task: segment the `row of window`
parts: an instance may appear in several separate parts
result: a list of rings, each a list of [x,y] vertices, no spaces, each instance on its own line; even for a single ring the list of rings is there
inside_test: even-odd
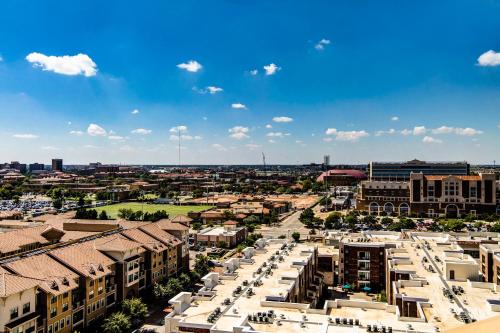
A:
[[[70,326],[71,324],[71,316],[66,316],[66,318],[64,318],[54,323],[55,324],[48,325],[48,333],[54,333],[64,329],[65,326]]]
[[[10,309],[10,318],[11,320],[16,318],[19,317],[19,309],[18,307],[14,307]],[[29,313],[31,310],[31,306],[30,302],[26,302],[28,303],[23,304],[22,309],[22,313],[23,315]]]
[[[103,298],[93,303],[88,305],[87,308],[87,314],[90,314],[100,309],[105,307],[105,299]]]

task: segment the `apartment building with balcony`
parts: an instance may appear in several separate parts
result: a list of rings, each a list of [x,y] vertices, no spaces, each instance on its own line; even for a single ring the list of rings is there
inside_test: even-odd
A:
[[[14,274],[0,267],[0,309],[0,332],[5,333],[33,333],[37,331],[37,326],[39,314],[36,310],[36,302],[39,280]]]
[[[178,238],[167,232],[161,229],[159,224],[155,223],[151,223],[140,227],[139,229],[150,236],[166,245],[168,250],[163,252],[163,258],[156,258],[163,262],[163,275],[167,277],[176,275],[182,271],[188,269],[190,266],[181,266],[185,263],[181,257],[184,245]]]
[[[98,250],[93,241],[84,242],[60,248],[49,252],[50,256],[68,267],[74,271],[79,275],[79,292],[80,298],[73,298],[73,329],[79,329],[89,326],[98,319],[103,317],[109,308],[113,307],[117,301],[116,294],[117,294],[115,276],[115,261]]]
[[[385,249],[395,247],[395,244],[383,242],[373,242],[366,238],[361,238],[355,239],[345,238],[339,244],[339,283],[343,285],[347,284],[356,289],[362,289],[366,287],[370,288],[370,290],[377,291],[383,288],[385,281]]]
[[[173,247],[166,244],[139,229],[129,229],[122,232],[122,235],[142,245],[147,250],[144,257],[144,269],[146,276],[146,287],[149,287],[165,278],[168,274],[168,258],[169,246],[172,252]]]
[[[120,234],[117,233],[112,235],[96,239],[92,241],[94,247],[114,260],[115,266],[115,282],[117,286],[117,301],[120,302],[127,298],[134,297],[138,297],[140,292],[146,287],[145,254],[146,251],[140,243],[131,240]]]
[[[73,314],[79,309],[72,307],[76,304],[73,300],[79,300],[79,278],[78,274],[68,268],[50,257],[46,254],[40,254],[7,263],[4,267],[13,273],[21,276],[28,277],[39,280],[39,292],[37,296],[37,309],[41,316],[38,325],[37,331],[51,333],[61,332],[62,333],[73,332]]]
[[[182,268],[185,270],[189,270],[189,227],[183,224],[184,223],[173,222],[167,219],[163,219],[154,223],[156,225],[162,230],[176,237],[181,243],[180,251],[177,255],[178,262],[177,263],[177,267]]]

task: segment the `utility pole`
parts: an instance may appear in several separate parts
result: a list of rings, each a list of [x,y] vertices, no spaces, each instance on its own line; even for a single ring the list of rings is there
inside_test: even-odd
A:
[[[181,167],[181,130],[179,126],[178,127],[178,162],[179,170]]]

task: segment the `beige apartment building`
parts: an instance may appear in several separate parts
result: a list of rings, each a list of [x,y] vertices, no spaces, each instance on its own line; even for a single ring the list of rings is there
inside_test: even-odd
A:
[[[73,299],[78,299],[79,285],[79,276],[74,272],[65,266],[50,257],[46,254],[40,254],[11,262],[5,265],[5,268],[18,275],[33,278],[39,280],[39,291],[37,299],[38,308],[43,319],[39,321],[38,332],[54,333],[59,332],[63,333],[72,332],[73,321],[74,305]]]
[[[39,315],[36,311],[36,297],[39,280],[13,274],[0,267],[0,307],[3,309],[0,312],[0,332],[5,333],[19,333],[17,332],[31,333],[36,332]]]

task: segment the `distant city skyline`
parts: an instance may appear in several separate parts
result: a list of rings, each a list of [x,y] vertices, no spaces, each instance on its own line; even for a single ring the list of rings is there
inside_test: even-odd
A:
[[[404,161],[413,159],[491,164],[500,157],[500,2],[482,0],[426,1],[407,3],[383,1],[361,3],[328,1],[288,2],[285,7],[281,1],[250,2],[236,1],[153,1],[147,5],[114,1],[61,3],[53,1],[38,3],[11,0],[2,2],[0,16],[0,152],[3,161],[38,162],[49,164],[52,158],[62,158],[65,164],[86,164],[96,161],[115,164],[177,164],[180,136],[183,164],[261,164],[264,151],[267,164],[294,164],[321,163],[325,155],[330,155],[330,164],[363,164],[372,161]]]

